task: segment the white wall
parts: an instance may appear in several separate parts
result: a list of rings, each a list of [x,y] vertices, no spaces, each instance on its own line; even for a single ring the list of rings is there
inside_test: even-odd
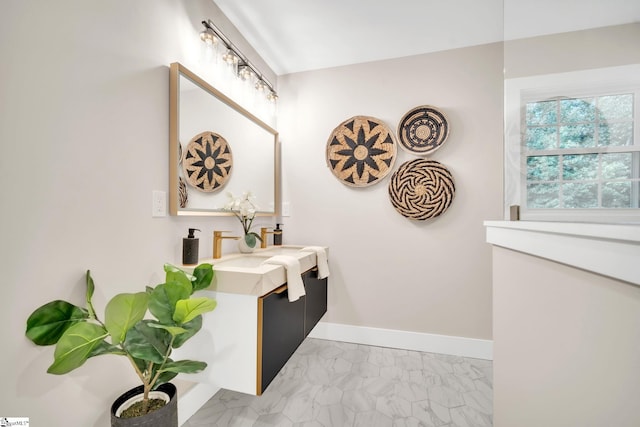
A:
[[[181,240],[190,226],[202,229],[200,251],[205,257],[211,254],[211,232],[215,228],[240,230],[238,222],[231,218],[151,218],[151,190],[168,190],[168,65],[177,60],[197,73],[205,67],[201,60],[200,21],[211,17],[248,55],[252,55],[210,0],[119,0],[103,1],[65,0],[5,0],[0,7],[0,166],[2,212],[0,221],[2,280],[0,289],[3,356],[0,368],[0,416],[30,417],[31,425],[64,426],[108,426],[108,406],[121,393],[138,382],[126,361],[113,356],[90,359],[82,368],[60,378],[45,373],[53,358],[53,348],[37,348],[23,336],[26,318],[37,306],[57,298],[84,304],[84,271],[91,268],[97,287],[95,303],[99,313],[108,299],[119,292],[129,292],[161,282],[163,262],[180,262]]]
[[[334,323],[484,339],[491,339],[491,250],[484,242],[482,220],[501,217],[502,179],[502,44],[492,44],[398,59],[287,75],[280,78],[279,127],[283,147],[284,201],[291,201],[291,217],[284,218],[285,243],[302,242],[329,246],[331,267],[328,314],[322,320]],[[367,188],[348,187],[335,178],[326,164],[326,143],[333,129],[343,121],[355,115],[375,116],[395,130],[402,116],[413,107],[426,104],[442,109],[449,118],[451,133],[446,143],[430,157],[445,164],[455,177],[456,195],[451,207],[440,217],[426,222],[411,221],[395,211],[388,198],[389,174],[383,181]],[[416,158],[399,148],[394,171],[404,162]]]
[[[83,304],[85,271],[90,268],[98,286],[94,300],[99,312],[110,297],[161,281],[163,262],[180,262],[181,240],[189,226],[202,229],[200,254],[210,256],[212,229],[239,229],[234,218],[151,218],[151,191],[168,189],[168,64],[177,60],[196,72],[203,72],[200,20],[211,17],[236,42],[236,34],[210,0],[116,0],[107,2],[24,0],[3,1],[0,16],[0,139],[3,151],[0,161],[2,213],[1,221],[3,281],[0,292],[4,307],[2,312],[4,356],[1,369],[0,416],[29,416],[33,425],[64,426],[105,426],[108,421],[108,405],[125,389],[138,384],[129,366],[117,357],[94,358],[68,376],[56,377],[44,373],[52,360],[53,348],[36,348],[23,336],[26,317],[38,306],[57,297]],[[501,170],[502,46],[490,45],[429,55],[287,76],[280,79],[285,200],[292,202],[292,216],[285,219],[285,243],[320,244],[331,246],[330,308],[326,320],[339,323],[476,338],[491,338],[490,250],[483,242],[482,220],[500,218]],[[446,214],[429,223],[414,223],[398,215],[387,200],[387,180],[368,189],[348,188],[336,180],[325,166],[324,146],[331,129],[353,115],[372,115],[386,121],[393,129],[405,111],[422,104],[433,104],[448,113],[452,128],[448,143],[432,156],[448,166],[456,179],[457,197]],[[400,150],[397,164],[413,158]],[[242,51],[251,54],[240,41]]]
[[[640,50],[637,45],[640,38],[640,22],[622,25],[612,26],[509,41],[504,44],[505,78],[511,78],[597,68],[608,66],[636,64],[640,61]]]
[[[574,426],[597,427],[605,426],[632,427],[640,425],[640,410],[637,404],[640,388],[640,287],[554,262],[495,246],[493,251],[494,299],[494,426],[499,427],[559,427]]]
[[[520,427],[609,426],[631,427],[640,425],[640,412],[637,405],[637,398],[640,392],[640,290],[637,286],[551,261],[496,247],[493,252],[494,390],[494,423],[496,427]],[[640,63],[640,23],[505,42],[505,68],[507,77],[519,77]],[[550,237],[536,238],[538,251]],[[540,256],[550,256],[536,252]]]

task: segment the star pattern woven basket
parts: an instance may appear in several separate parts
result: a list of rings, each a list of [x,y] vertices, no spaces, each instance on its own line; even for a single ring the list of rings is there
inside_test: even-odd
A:
[[[230,147],[226,140],[218,134],[210,131],[206,131],[194,136],[183,151],[182,167],[187,183],[202,192],[212,192],[219,191],[230,178],[233,163],[233,159]]]
[[[397,152],[397,146],[393,133],[385,123],[373,117],[363,116],[355,116],[343,122],[334,129],[328,140],[326,150],[327,162],[333,174],[346,185],[357,187],[369,186],[378,182],[389,173],[394,163]]]

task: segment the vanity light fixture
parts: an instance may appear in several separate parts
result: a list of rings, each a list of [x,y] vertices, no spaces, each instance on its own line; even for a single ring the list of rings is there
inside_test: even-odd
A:
[[[210,29],[206,27],[205,26],[205,30],[204,30],[200,33],[200,37],[203,42],[208,45],[211,46],[218,44],[219,40],[219,39],[214,32]]]
[[[209,46],[214,46],[220,43],[227,49],[221,59],[231,66],[237,66],[237,76],[242,80],[254,85],[254,87],[259,93],[264,93],[267,100],[274,102],[279,98],[273,87],[262,74],[232,42],[215,26],[211,20],[207,20],[201,22],[205,28],[200,34],[201,40]]]
[[[222,57],[223,61],[230,65],[234,65],[239,63],[240,62],[240,58],[230,49],[228,49],[223,55]]]
[[[238,67],[238,77],[242,80],[251,82],[258,78],[257,77],[254,71],[247,65],[242,65]]]
[[[261,92],[266,92],[267,88],[266,82],[265,84],[264,81],[260,80],[258,80],[255,84],[255,88],[258,92],[263,93]]]

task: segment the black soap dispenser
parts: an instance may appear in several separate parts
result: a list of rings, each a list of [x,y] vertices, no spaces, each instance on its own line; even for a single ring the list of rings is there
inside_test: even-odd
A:
[[[182,261],[183,265],[195,265],[198,263],[199,239],[194,237],[194,231],[201,231],[198,229],[189,228],[188,235],[186,238],[183,238],[183,252]]]
[[[281,224],[277,223],[273,235],[273,242],[274,246],[278,246],[282,245],[282,230],[280,227]]]

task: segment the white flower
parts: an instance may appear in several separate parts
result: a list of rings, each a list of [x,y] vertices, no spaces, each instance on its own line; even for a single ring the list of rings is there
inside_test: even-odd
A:
[[[232,210],[234,209],[236,204],[236,200],[231,192],[227,192],[226,194],[228,199],[227,203],[224,205],[223,209],[228,210]]]
[[[226,194],[229,199],[227,203],[224,205],[224,209],[232,211],[242,224],[245,235],[250,232],[251,225],[256,214],[256,205],[252,202],[253,194],[249,191],[244,191],[242,197],[235,198],[231,192],[227,192]]]

